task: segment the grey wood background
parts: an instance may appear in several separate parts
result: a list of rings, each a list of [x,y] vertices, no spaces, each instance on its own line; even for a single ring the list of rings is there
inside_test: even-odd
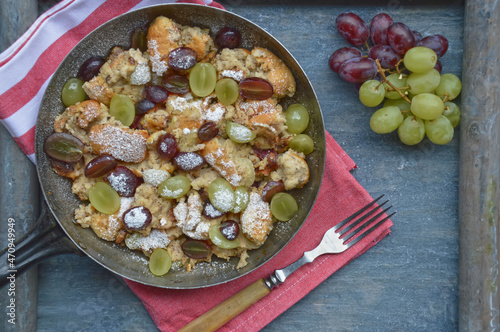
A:
[[[224,2],[226,8],[249,19],[267,30],[285,45],[301,64],[317,92],[327,129],[358,165],[353,174],[373,197],[385,193],[398,212],[393,218],[395,224],[389,237],[331,277],[266,327],[264,331],[303,331],[313,329],[320,331],[455,331],[458,327],[458,212],[459,130],[451,143],[445,146],[435,146],[427,140],[415,147],[407,147],[399,142],[396,135],[377,135],[369,130],[369,118],[373,111],[360,103],[352,86],[342,81],[328,69],[327,59],[335,49],[347,45],[334,30],[335,17],[343,11],[353,11],[368,21],[376,14],[383,11],[425,35],[439,32],[451,42],[448,52],[443,58],[443,71],[461,75],[462,69],[464,12],[462,3],[447,2],[445,6],[425,6],[405,5],[405,1],[391,1],[378,6],[296,5],[282,6],[283,2],[266,5],[254,5],[243,1],[233,0]],[[140,302],[121,280],[86,257],[64,255],[46,260],[39,265],[37,274],[33,271],[27,278],[36,279],[24,284],[18,282],[18,288],[31,293],[28,302],[19,302],[18,319],[22,313],[30,323],[13,329],[6,323],[0,324],[0,330],[13,331],[155,331],[155,326]],[[28,159],[24,157],[6,131],[1,127],[0,168],[2,172],[1,191],[1,226],[11,216],[17,220],[18,226],[35,219],[38,208],[36,177]],[[35,18],[37,5],[40,13],[55,1],[1,1],[0,50],[5,49]],[[0,300],[6,301],[5,288],[0,291]],[[22,3],[29,4],[29,9],[19,9]]]

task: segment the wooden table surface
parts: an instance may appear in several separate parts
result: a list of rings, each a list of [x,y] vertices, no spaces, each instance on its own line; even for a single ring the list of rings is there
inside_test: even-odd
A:
[[[264,331],[303,331],[313,329],[319,331],[455,331],[458,327],[458,266],[459,250],[458,195],[459,167],[459,129],[450,144],[443,146],[434,145],[427,140],[414,147],[404,146],[395,134],[377,135],[369,129],[369,119],[373,111],[360,103],[354,88],[328,69],[327,59],[334,50],[347,45],[335,31],[334,22],[337,15],[345,11],[354,11],[368,21],[377,13],[384,12],[425,35],[439,33],[449,38],[449,50],[442,59],[443,71],[461,75],[462,69],[464,8],[462,3],[443,6],[409,6],[403,1],[390,1],[384,6],[250,5],[244,1],[232,0],[225,3],[226,8],[260,25],[282,42],[303,67],[317,93],[327,129],[358,165],[353,174],[372,196],[386,194],[398,212],[393,218],[392,234],[372,249],[330,277],[322,284],[266,327]],[[20,280],[19,289],[29,290],[28,300],[19,299],[18,314],[27,318],[25,327],[18,326],[14,329],[2,319],[0,330],[13,331],[155,331],[156,327],[141,303],[121,279],[86,257],[63,255],[47,259],[29,273],[26,281]],[[36,177],[31,166],[2,126],[1,130],[0,167],[2,174],[2,224],[9,216],[28,223],[35,219],[38,208]],[[18,23],[15,29],[5,22],[0,24],[1,51],[29,26],[30,21]],[[2,1],[2,21],[10,10],[20,16],[29,14],[26,9],[18,9],[24,1]],[[47,10],[55,1],[42,0],[29,6],[33,16]],[[5,287],[0,294],[3,308],[7,300]]]

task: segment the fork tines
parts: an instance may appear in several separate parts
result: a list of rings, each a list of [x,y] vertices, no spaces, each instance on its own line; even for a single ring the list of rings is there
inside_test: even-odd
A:
[[[346,246],[350,247],[369,234],[381,224],[395,214],[394,212],[380,220],[370,227],[367,228],[371,223],[375,221],[389,210],[393,206],[391,205],[370,218],[373,214],[388,202],[388,200],[378,205],[374,206],[376,202],[380,200],[385,195],[382,195],[377,198],[338,224],[334,227],[335,231],[341,236],[348,233],[343,239]],[[364,231],[359,237],[353,238],[362,231]],[[348,242],[350,239],[354,239],[352,241]],[[349,233],[348,232],[353,229],[355,229]]]

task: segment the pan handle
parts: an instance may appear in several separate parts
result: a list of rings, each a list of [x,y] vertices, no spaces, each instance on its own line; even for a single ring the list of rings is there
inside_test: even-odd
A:
[[[60,254],[71,253],[83,254],[69,239],[54,219],[45,202],[43,202],[41,214],[33,228],[23,237],[0,252],[0,288],[7,284],[12,282],[20,274],[26,270],[36,265],[44,259]]]

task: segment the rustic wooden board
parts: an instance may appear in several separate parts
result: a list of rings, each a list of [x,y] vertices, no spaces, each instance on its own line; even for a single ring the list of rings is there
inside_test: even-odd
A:
[[[39,211],[39,186],[34,165],[29,161],[4,127],[0,125],[0,214],[1,218],[0,227],[0,249],[7,248],[8,218],[15,219],[15,230],[16,238],[20,239],[31,227],[36,222]],[[38,278],[37,269],[35,268],[17,277],[15,283],[15,296],[9,295],[10,285],[2,289],[0,293],[0,303],[2,319],[0,321],[0,331],[36,331],[37,315]],[[38,15],[37,0],[1,0],[0,5],[0,49],[3,50],[11,44],[28,28]],[[6,314],[11,311],[8,307],[13,297],[15,301],[15,326],[7,321],[13,317]]]
[[[464,42],[467,46],[464,52],[464,64],[463,83],[467,88],[462,95],[462,105],[464,112],[461,128],[460,167],[459,205],[460,235],[459,323],[460,331],[477,331],[496,330],[500,329],[499,304],[499,206],[500,184],[500,112],[499,108],[500,96],[500,63],[498,39],[500,35],[500,26],[496,18],[500,15],[500,5],[495,1],[472,1],[466,1],[465,30]]]

